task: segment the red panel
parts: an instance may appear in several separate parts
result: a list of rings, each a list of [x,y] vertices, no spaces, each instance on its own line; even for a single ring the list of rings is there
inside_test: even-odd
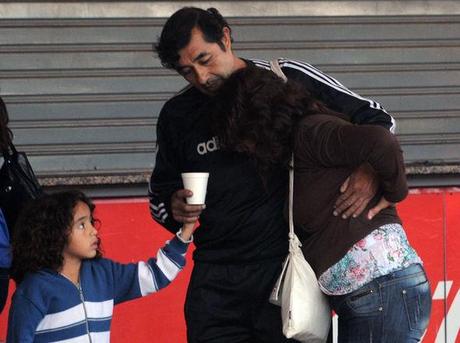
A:
[[[446,304],[442,298],[433,300],[433,312],[429,327],[423,341],[428,342],[444,343],[444,304],[448,310],[447,325],[448,343],[454,343],[459,330],[460,316],[460,238],[458,232],[460,225],[460,189],[427,189],[412,191],[410,196],[398,208],[410,241],[424,260],[433,293],[438,286],[443,286],[445,281],[451,281]],[[114,313],[111,338],[113,343],[134,342],[180,343],[185,342],[185,326],[183,316],[183,305],[186,289],[192,266],[191,251],[188,252],[188,266],[171,285],[157,294],[117,306]],[[123,200],[97,201],[97,215],[103,223],[101,234],[106,256],[121,262],[132,262],[147,258],[154,254],[171,235],[165,230],[151,220],[146,200],[121,199]],[[0,341],[5,340],[7,306],[0,318]],[[447,279],[444,275],[444,226],[446,227],[447,245]],[[442,211],[445,200],[445,212]]]
[[[401,217],[411,245],[415,248],[422,259],[429,278],[432,292],[433,293],[439,282],[444,281],[444,273],[443,269],[444,263],[443,202],[444,193],[425,193],[423,194],[412,194],[404,201],[398,205],[398,210]],[[422,342],[434,342],[444,317],[444,299],[433,300],[432,314],[427,332]]]
[[[191,270],[191,250],[188,254],[187,267],[172,284],[158,293],[144,298],[121,304],[115,308],[112,325],[112,342],[150,342],[154,336],[154,342],[185,342],[185,324],[183,314],[183,306],[186,289]],[[147,258],[156,254],[157,250],[173,235],[154,223],[150,216],[148,209],[148,203],[144,201],[127,203],[97,202],[97,211],[96,216],[100,217],[103,223],[101,234],[107,257],[122,262],[133,262]]]
[[[452,284],[447,295],[447,315],[446,319],[447,327],[447,343],[460,342],[460,337],[459,333],[460,325],[460,251],[460,238],[459,234],[460,224],[460,192],[446,192],[445,196],[446,218],[446,226],[447,254],[446,258],[447,264],[447,273],[446,280]],[[443,340],[438,341],[443,342]]]

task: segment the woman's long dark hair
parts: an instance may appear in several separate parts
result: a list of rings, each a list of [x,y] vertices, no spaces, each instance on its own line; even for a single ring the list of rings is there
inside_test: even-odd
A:
[[[3,100],[0,97],[0,150],[7,150],[12,140],[12,133],[10,129],[8,128],[9,118],[6,106]]]
[[[33,201],[25,207],[21,214],[15,227],[13,241],[13,262],[11,270],[11,276],[18,284],[22,281],[27,273],[34,272],[47,268],[55,271],[59,271],[63,264],[63,252],[68,242],[72,227],[75,207],[79,201],[87,204],[93,217],[95,206],[89,198],[83,193],[79,191],[67,191],[58,193],[45,195],[42,197]],[[97,252],[96,257],[101,257],[102,253],[99,245]]]
[[[306,116],[319,113],[328,114],[337,114],[312,97],[306,89],[294,81],[285,82],[271,71],[256,67],[249,66],[232,74],[221,87],[218,94],[214,98],[215,102],[211,117],[214,132],[218,137],[221,149],[246,153],[254,158],[260,173],[264,177],[273,165],[288,168],[290,159],[296,140],[296,128],[300,120]]]

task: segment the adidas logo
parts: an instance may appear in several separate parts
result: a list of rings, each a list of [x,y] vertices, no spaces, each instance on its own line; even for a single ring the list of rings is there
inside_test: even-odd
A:
[[[218,137],[216,136],[215,136],[210,140],[209,140],[206,142],[199,143],[197,146],[197,150],[198,154],[203,155],[204,155],[209,152],[215,151],[219,149]]]

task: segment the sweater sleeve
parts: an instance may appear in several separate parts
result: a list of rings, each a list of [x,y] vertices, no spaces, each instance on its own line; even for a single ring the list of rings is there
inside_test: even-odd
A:
[[[395,121],[378,102],[355,93],[346,87],[337,80],[309,64],[298,61],[284,59],[280,59],[279,62],[285,75],[291,80],[295,80],[308,89],[313,96],[321,101],[334,111],[345,114],[350,118],[353,123],[378,125],[384,127],[392,132],[395,130]]]
[[[166,109],[163,109],[158,122],[157,129],[157,150],[155,166],[150,179],[148,192],[150,205],[150,212],[154,220],[174,234],[180,228],[181,224],[175,221],[171,214],[171,197],[174,192],[181,188],[181,179],[178,164],[173,148],[174,144],[174,140],[173,136],[164,120]]]
[[[112,268],[114,291],[114,300],[115,304],[148,295],[152,293],[156,292],[170,284],[176,277],[185,265],[185,256],[188,244],[181,242],[176,236],[174,238],[166,242],[165,246],[157,251],[156,258],[152,257],[145,262],[141,261],[135,264],[123,264],[112,262]]]
[[[396,137],[383,127],[372,125],[355,125],[338,118],[327,115],[314,115],[309,117],[302,123],[299,143],[296,149],[296,153],[303,160],[312,160],[313,164],[318,164],[324,167],[348,167],[355,168],[365,162],[369,163],[380,177],[384,197],[391,202],[398,202],[404,199],[407,195],[408,190],[402,152]]]
[[[44,316],[34,304],[27,298],[20,293],[16,292],[13,298],[9,313],[7,337],[7,343],[15,343],[19,342],[23,343],[34,342],[34,338],[37,327]]]

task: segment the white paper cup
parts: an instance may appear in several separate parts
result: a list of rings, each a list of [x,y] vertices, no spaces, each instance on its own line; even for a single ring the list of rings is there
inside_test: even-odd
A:
[[[193,191],[193,196],[186,198],[187,204],[201,205],[205,204],[205,200],[209,173],[201,172],[191,172],[187,173],[181,173],[182,178],[183,182],[184,188]]]

